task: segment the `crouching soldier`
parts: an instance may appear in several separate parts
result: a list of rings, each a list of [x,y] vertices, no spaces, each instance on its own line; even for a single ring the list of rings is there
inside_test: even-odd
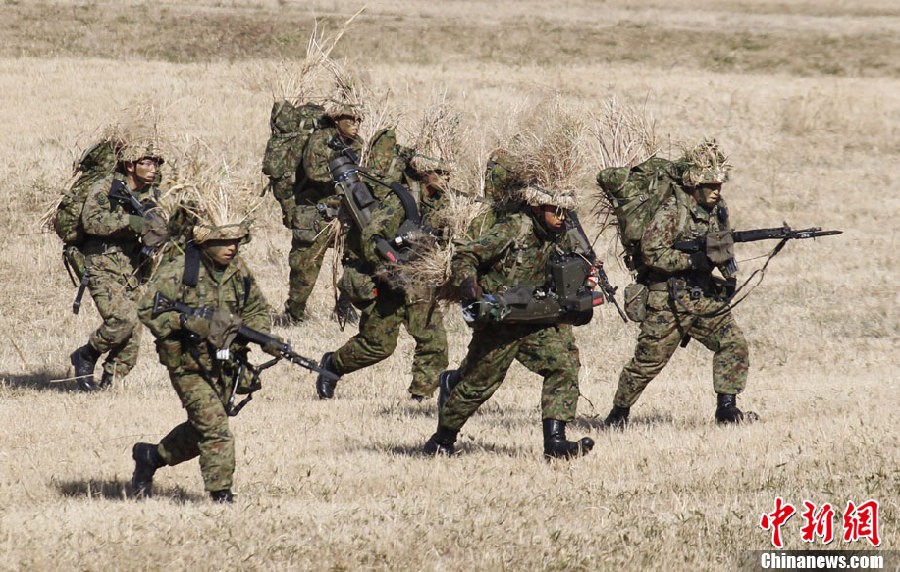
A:
[[[173,466],[198,457],[205,488],[216,502],[232,502],[233,474],[235,470],[235,441],[229,427],[229,404],[233,393],[253,389],[236,384],[234,379],[244,371],[240,364],[246,357],[247,347],[236,334],[241,324],[265,332],[271,329],[269,308],[248,267],[238,255],[239,246],[249,240],[248,226],[241,224],[197,225],[193,231],[194,242],[185,249],[185,253],[164,263],[152,279],[139,303],[138,316],[155,337],[160,362],[168,368],[170,380],[187,414],[187,420],[174,428],[157,444],[139,442],[133,446],[132,453],[135,465],[131,486],[134,497],[150,496],[154,472],[165,465]],[[157,293],[194,308],[210,308],[209,318],[175,312],[154,313],[154,303]]]

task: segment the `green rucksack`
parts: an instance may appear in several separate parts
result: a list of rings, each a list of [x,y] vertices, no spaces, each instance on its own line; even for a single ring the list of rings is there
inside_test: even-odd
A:
[[[653,157],[633,167],[612,167],[600,171],[595,179],[611,205],[617,222],[619,238],[624,250],[624,260],[629,270],[636,271],[640,257],[640,243],[645,229],[657,211],[678,186],[679,177],[677,163],[666,159]]]
[[[112,173],[116,167],[117,157],[115,144],[107,138],[90,146],[74,164],[72,182],[63,192],[53,217],[52,222],[53,228],[66,247],[80,245],[84,239],[84,231],[81,219],[82,212],[88,191],[95,181]]]
[[[271,134],[266,146],[262,167],[263,173],[273,179],[280,179],[286,176],[294,176],[298,165],[302,160],[304,149],[311,133],[325,126],[325,110],[323,106],[313,103],[296,105],[287,100],[274,102],[270,117],[270,126]]]

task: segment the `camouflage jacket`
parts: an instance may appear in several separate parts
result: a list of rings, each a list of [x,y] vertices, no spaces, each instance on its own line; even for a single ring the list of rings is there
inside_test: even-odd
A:
[[[132,213],[129,206],[121,204],[119,200],[111,200],[109,196],[111,186],[114,180],[122,181],[128,186],[124,175],[117,172],[98,179],[89,188],[82,212],[82,223],[86,236],[87,249],[91,243],[105,243],[116,249],[135,254],[141,249],[140,236],[132,229],[131,222]],[[138,201],[155,200],[158,196],[158,187],[148,185],[140,191],[131,191]]]
[[[509,287],[522,285],[536,288],[546,285],[548,278],[548,264],[552,253],[562,254],[575,251],[577,247],[567,233],[553,234],[543,229],[526,209],[500,217],[491,228],[476,239],[465,239],[455,242],[456,252],[451,263],[452,274],[451,281],[452,286],[459,286],[467,277],[476,276],[479,283],[486,293],[500,293]]]
[[[676,191],[677,195],[670,198],[656,213],[644,232],[641,241],[641,250],[644,264],[660,279],[684,274],[691,270],[690,254],[672,248],[676,241],[692,239],[710,232],[730,229],[726,205],[722,199],[713,209],[708,210],[697,203],[694,199],[680,191]],[[727,270],[724,266],[719,269],[727,277]]]
[[[271,322],[268,305],[249,269],[238,255],[225,269],[218,269],[201,251],[197,286],[184,285],[185,255],[181,254],[162,263],[150,281],[138,304],[138,316],[154,335],[160,362],[176,373],[191,372],[216,373],[219,368],[233,364],[223,364],[215,359],[216,349],[204,340],[199,340],[181,327],[178,312],[168,312],[152,317],[153,299],[157,292],[192,307],[224,307],[242,318],[243,325],[264,332],[270,332]],[[232,355],[247,350],[238,339],[231,347]]]

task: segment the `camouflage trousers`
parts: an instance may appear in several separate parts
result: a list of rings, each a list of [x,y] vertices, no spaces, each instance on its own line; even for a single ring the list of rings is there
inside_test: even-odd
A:
[[[385,288],[379,290],[376,299],[362,307],[358,333],[332,355],[333,363],[342,374],[349,373],[377,363],[392,355],[396,348],[401,324],[416,343],[412,365],[412,380],[408,390],[412,396],[431,396],[437,387],[439,374],[448,367],[448,344],[441,310],[429,301],[407,303],[402,293]]]
[[[482,404],[490,398],[503,382],[508,369],[516,359],[529,370],[543,377],[541,404],[542,419],[554,419],[565,422],[574,421],[579,393],[578,378],[580,363],[579,353],[571,326],[555,326],[539,328],[534,326],[493,325],[478,327],[474,330],[462,368],[460,381],[439,413],[439,425],[451,429],[460,429]]]
[[[167,465],[174,466],[199,456],[200,468],[206,491],[214,492],[232,488],[235,465],[235,441],[229,427],[229,419],[224,408],[230,391],[223,382],[211,383],[196,373],[177,373],[170,371],[170,380],[187,413],[187,421],[173,428],[161,441],[158,448],[160,455]]]
[[[659,374],[677,348],[683,336],[688,335],[714,352],[713,361],[713,386],[716,393],[736,394],[745,389],[749,367],[749,350],[747,342],[742,332],[735,322],[729,310],[717,316],[703,317],[698,315],[711,313],[722,308],[722,302],[705,296],[697,300],[691,300],[684,294],[679,296],[680,304],[669,300],[668,293],[651,291],[647,306],[647,317],[642,323],[633,357],[621,372],[613,404],[619,407],[629,407],[635,403],[648,384]]]
[[[332,243],[332,236],[326,231],[316,235],[313,241],[299,238],[295,235],[292,239],[291,250],[289,254],[289,280],[288,297],[285,303],[285,313],[293,319],[298,320],[303,319],[308,299],[311,294],[317,280],[325,255]]]
[[[140,282],[136,276],[132,261],[121,252],[111,252],[86,256],[88,275],[87,288],[103,321],[99,327],[90,335],[89,342],[100,354],[107,354],[103,367],[104,372],[112,375],[115,379],[124,377],[133,369],[138,357],[141,329],[137,314],[137,299]]]

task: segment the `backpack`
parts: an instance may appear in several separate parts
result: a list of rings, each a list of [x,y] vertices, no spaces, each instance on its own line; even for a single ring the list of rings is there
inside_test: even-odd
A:
[[[110,139],[104,139],[89,147],[75,163],[72,181],[63,192],[52,219],[52,224],[56,233],[63,242],[65,247],[78,246],[83,242],[85,236],[81,218],[83,208],[89,190],[94,182],[114,171],[117,160],[116,146]]]
[[[262,166],[263,173],[274,180],[295,174],[298,166],[302,159],[305,146],[313,132],[325,126],[325,110],[323,106],[313,103],[295,105],[287,100],[274,102],[271,112],[270,119],[271,134],[266,146]]]
[[[672,196],[680,179],[676,163],[666,159],[653,157],[629,169],[625,167],[612,167],[600,171],[595,179],[611,205],[617,222],[619,239],[624,249],[624,260],[629,270],[636,271],[640,265],[641,253],[640,243],[646,226],[650,223],[658,209]]]

